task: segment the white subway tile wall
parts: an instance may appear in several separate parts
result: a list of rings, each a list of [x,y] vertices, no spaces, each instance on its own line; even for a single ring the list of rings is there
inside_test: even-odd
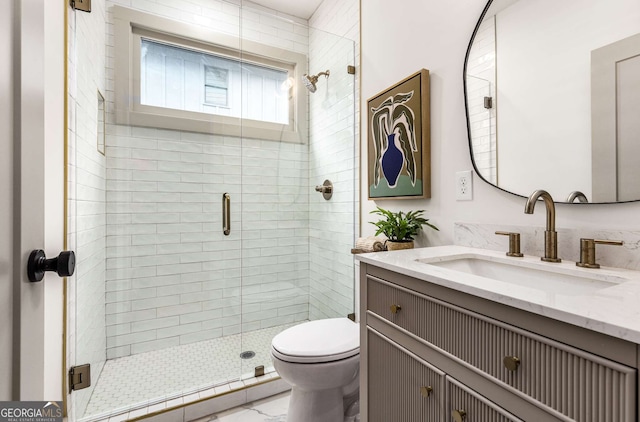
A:
[[[245,139],[241,142],[232,138],[146,129],[131,128],[131,136],[109,134],[107,138],[107,190],[110,198],[107,209],[107,278],[106,285],[107,357],[112,358],[239,333],[308,319],[308,158],[307,145]],[[222,231],[222,196],[226,191],[231,197],[231,234],[225,237]]]
[[[497,108],[496,74],[495,16],[484,20],[477,32],[472,49],[469,55],[467,69],[467,93],[473,154],[477,169],[484,178],[493,183],[497,183],[497,132],[496,128]],[[491,97],[493,103],[492,108],[485,108],[484,97]]]
[[[355,155],[357,110],[357,75],[347,74],[347,65],[357,65],[357,53],[359,49],[358,0],[324,0],[310,20],[311,28],[309,32],[309,69],[313,74],[330,69],[331,73],[329,78],[320,77],[317,91],[310,96],[310,182],[314,185],[321,185],[325,179],[332,180],[334,191],[331,201],[325,201],[321,194],[313,192],[310,202],[310,231],[309,245],[310,272],[309,307],[310,319],[334,317],[343,317],[354,311],[354,262],[350,250],[354,245],[356,229],[354,198],[358,197],[354,189],[358,186]]]
[[[105,301],[106,221],[106,159],[98,150],[98,92],[105,93],[105,2],[95,1],[92,14],[69,12],[69,58],[68,139],[69,143],[68,158],[68,201],[69,215],[68,248],[77,253],[77,269],[73,277],[68,279],[68,330],[70,334],[67,349],[69,353],[67,362],[71,364],[90,364],[94,374],[99,374],[106,361]],[[70,410],[70,417],[82,416],[93,392],[94,385],[74,393],[74,408]]]

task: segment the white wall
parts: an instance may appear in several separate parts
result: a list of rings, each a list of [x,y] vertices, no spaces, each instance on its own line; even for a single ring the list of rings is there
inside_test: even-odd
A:
[[[13,286],[13,189],[13,65],[13,46],[14,38],[13,17],[14,1],[4,2],[0,19],[0,93],[0,159],[0,331],[0,400],[7,401],[12,399],[13,364]]]
[[[498,190],[475,179],[473,201],[457,202],[454,195],[455,171],[472,169],[468,148],[462,79],[464,58],[470,37],[485,4],[485,0],[473,0],[466,2],[444,2],[432,0],[407,0],[402,8],[392,8],[387,0],[368,0],[362,2],[362,106],[367,98],[421,68],[429,68],[431,75],[431,99],[432,199],[405,201],[377,201],[380,206],[396,209],[426,209],[428,217],[441,228],[440,232],[429,232],[418,239],[419,246],[453,244],[453,222],[497,223],[508,225],[545,226],[544,209],[536,209],[534,215],[524,215],[524,199]],[[558,228],[598,227],[602,229],[637,230],[640,226],[640,203],[576,206],[559,204],[556,208]],[[375,205],[363,195],[362,225],[364,234],[373,234],[373,226],[365,223],[371,219],[368,213]],[[402,25],[393,25],[393,31],[379,29],[388,27],[389,22],[402,22]],[[361,137],[364,158],[366,154],[365,132]],[[366,172],[362,172],[362,184],[366,186]],[[361,120],[361,127],[366,130],[366,122]]]
[[[535,2],[518,1],[496,15],[496,31],[498,82],[498,118],[500,187],[516,193],[530,192],[539,188],[547,189],[555,199],[564,199],[574,190],[582,191],[592,202],[591,137],[591,51],[598,48],[637,33],[640,9],[636,0],[623,0],[614,3],[595,1],[565,1],[560,5],[552,0],[540,0]],[[524,173],[532,177],[518,177]]]

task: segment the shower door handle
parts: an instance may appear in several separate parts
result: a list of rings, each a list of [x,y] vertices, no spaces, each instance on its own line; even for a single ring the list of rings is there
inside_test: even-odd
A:
[[[222,199],[222,216],[223,234],[227,236],[230,234],[231,227],[230,220],[230,196],[228,193],[224,193]]]

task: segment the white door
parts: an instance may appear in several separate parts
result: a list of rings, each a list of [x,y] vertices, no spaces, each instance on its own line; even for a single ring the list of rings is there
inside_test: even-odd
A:
[[[44,249],[48,256],[59,254],[63,247],[63,138],[63,1],[37,0],[13,0],[4,2],[0,14],[0,263],[0,319],[0,400],[62,400],[62,293],[63,279],[47,274],[42,282],[32,283],[27,280],[26,271],[27,259],[32,249]]]
[[[640,177],[640,169],[634,162],[640,152],[640,122],[637,117],[640,111],[640,33],[592,51],[591,63],[592,79],[592,133],[593,199],[598,202],[612,202],[633,200],[639,198],[640,190],[637,181]]]
[[[640,155],[640,117],[640,37],[638,37],[636,55],[620,62],[617,65],[617,148],[618,152],[617,187],[618,201],[635,200],[640,197],[640,185],[638,181],[640,177],[640,168],[637,164],[637,159]]]

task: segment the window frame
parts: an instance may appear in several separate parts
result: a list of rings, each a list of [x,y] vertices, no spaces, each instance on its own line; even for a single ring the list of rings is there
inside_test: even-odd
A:
[[[301,76],[307,72],[307,57],[303,54],[215,32],[205,28],[180,22],[119,6],[113,6],[115,37],[114,49],[115,59],[114,83],[115,93],[115,115],[117,124],[151,127],[231,136],[300,143],[306,141],[308,95],[301,82]],[[146,105],[140,103],[141,38],[152,41],[209,54],[221,55],[241,61],[289,71],[293,81],[289,94],[289,124],[284,124],[191,111]]]

